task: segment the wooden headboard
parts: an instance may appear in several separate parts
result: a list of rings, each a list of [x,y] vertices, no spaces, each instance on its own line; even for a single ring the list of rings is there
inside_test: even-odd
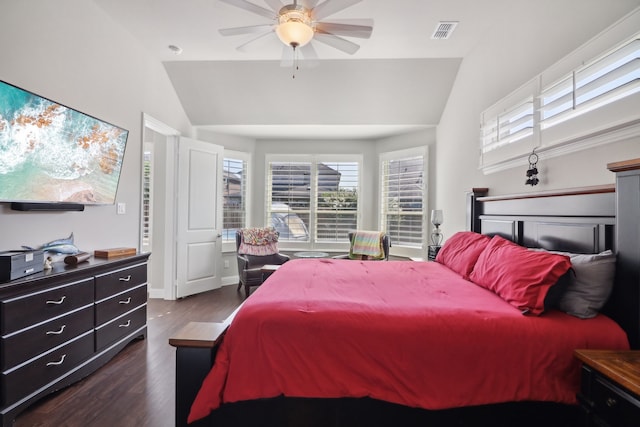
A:
[[[611,185],[553,192],[491,197],[478,197],[478,193],[473,193],[469,196],[475,198],[475,221],[472,221],[471,230],[491,235],[499,235],[527,247],[537,247],[553,250],[559,250],[577,253],[597,253],[608,249],[615,250],[615,187]]]
[[[606,185],[559,191],[534,193],[506,196],[486,197],[487,189],[475,189],[468,194],[467,207],[467,222],[469,230],[490,235],[499,235],[526,247],[535,247],[577,253],[598,253],[608,249],[617,254],[617,271],[613,294],[603,311],[621,325],[627,333],[632,348],[640,348],[640,279],[640,256],[635,256],[640,246],[640,227],[637,221],[640,216],[640,204],[636,203],[640,186],[635,187],[635,196],[628,197],[635,208],[635,224],[630,221],[622,222],[615,212],[620,212],[620,203],[627,205],[621,198],[621,189],[613,185]],[[640,160],[637,172],[640,177]],[[619,237],[621,233],[625,234],[624,238]]]

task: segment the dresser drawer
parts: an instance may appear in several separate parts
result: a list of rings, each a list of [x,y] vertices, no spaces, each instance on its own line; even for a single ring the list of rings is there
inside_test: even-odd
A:
[[[5,370],[21,363],[68,341],[75,337],[93,329],[94,305],[90,304],[79,310],[31,328],[0,338],[0,349],[1,371]]]
[[[614,385],[603,378],[596,377],[591,386],[591,399],[595,414],[607,425],[619,427],[637,427],[640,419],[640,401],[635,397],[624,390]]]
[[[94,333],[90,331],[78,337],[62,347],[43,355],[29,363],[2,373],[2,386],[3,404],[8,406],[54,380],[62,376],[90,357],[93,353]]]
[[[108,323],[96,328],[96,351],[99,351],[111,344],[135,331],[146,324],[146,303],[133,311],[125,314]]]
[[[96,304],[95,313],[96,326],[99,326],[147,302],[147,288],[144,284],[130,290],[101,301]]]
[[[95,292],[96,302],[139,285],[146,283],[147,275],[147,264],[141,264],[135,266],[129,267],[111,272],[106,274],[96,276],[95,281]]]
[[[65,314],[73,310],[93,303],[94,293],[93,278],[67,284],[40,292],[36,292],[8,299],[2,301],[0,307],[1,319],[0,332],[3,336],[30,326]]]

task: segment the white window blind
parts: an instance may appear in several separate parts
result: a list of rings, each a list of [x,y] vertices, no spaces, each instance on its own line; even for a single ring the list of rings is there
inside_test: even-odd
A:
[[[319,162],[317,166],[317,178],[315,235],[318,242],[343,242],[348,240],[348,231],[357,229],[358,207],[359,166],[357,162]]]
[[[360,161],[340,161],[326,160],[321,156],[297,156],[295,161],[282,161],[276,160],[267,162],[267,190],[266,223],[273,225],[280,234],[281,241],[310,243],[313,248],[317,243],[326,248],[326,244],[338,243],[343,244],[348,241],[348,231],[356,229],[358,224],[358,205]]]
[[[640,92],[640,39],[636,38],[587,65],[573,72],[558,83],[544,89],[541,94],[541,125],[543,129],[548,128],[582,114],[607,105],[621,99]]]
[[[286,162],[274,161],[268,162],[267,173],[267,205],[266,212],[267,216],[266,223],[273,225],[280,234],[279,241],[309,241],[309,237],[311,206],[311,178],[312,162]]]
[[[481,114],[480,151],[480,167],[487,173],[521,165],[527,155],[534,149],[546,156],[553,157],[600,145],[607,144],[640,135],[640,36],[637,31],[640,16],[640,12],[632,15],[571,54],[486,110]],[[605,38],[612,47],[603,53],[602,48]],[[620,34],[626,34],[626,40],[620,41]],[[519,103],[512,101],[526,99]]]
[[[142,235],[143,245],[148,246],[152,245],[152,210],[153,176],[152,172],[153,168],[153,158],[152,151],[144,150],[143,155],[143,168],[142,191]]]
[[[246,203],[247,171],[247,161],[245,160],[230,158],[223,158],[223,240],[230,241],[235,240],[235,231],[246,226]]]
[[[394,159],[385,159],[381,161],[381,220],[382,228],[389,234],[394,246],[402,246],[416,248],[423,248],[425,232],[424,210],[426,192],[424,179],[425,163],[425,157],[419,155]]]
[[[533,95],[526,100],[512,107],[495,117],[491,117],[482,125],[482,151],[485,153],[496,149],[502,146],[513,143],[533,135],[534,117],[534,112]]]
[[[541,122],[547,121],[547,124],[553,118],[564,112],[569,111],[573,108],[574,103],[573,98],[573,77],[569,77],[562,80],[558,83],[544,90],[541,96]]]

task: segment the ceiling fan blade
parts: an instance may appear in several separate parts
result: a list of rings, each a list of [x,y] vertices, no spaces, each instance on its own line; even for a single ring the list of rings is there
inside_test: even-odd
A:
[[[332,34],[328,34],[320,32],[316,32],[314,39],[344,52],[349,54],[353,54],[358,51],[360,47],[359,45],[343,38]]]
[[[328,16],[351,6],[362,1],[363,0],[327,0],[320,4],[312,10],[312,20],[319,21]]]
[[[239,51],[244,52],[248,52],[250,51],[249,47],[255,42],[273,33],[274,31],[275,30],[271,30],[261,34],[254,38],[240,45],[236,48]]]
[[[360,38],[364,38],[365,39],[370,38],[373,28],[373,20],[366,20],[370,21],[371,25],[362,25],[344,22],[320,22],[316,24],[316,30],[324,33],[328,33],[336,35]]]
[[[259,25],[240,27],[229,28],[219,29],[219,33],[224,36],[231,36],[248,34],[261,33],[267,30],[275,28],[273,24],[265,24],[263,25]]]
[[[310,42],[306,45],[296,50],[289,46],[283,46],[282,58],[280,65],[282,67],[289,67],[297,69],[302,68],[311,68],[316,67],[319,63],[317,52]]]
[[[279,12],[280,10],[284,5],[281,0],[264,0],[275,12]]]
[[[315,49],[312,44],[313,43],[309,43],[300,48],[302,63],[305,68],[311,68],[315,67],[319,65],[319,58],[317,53]]]
[[[321,22],[316,22],[317,24],[324,23],[329,23],[340,24],[360,26],[367,26],[374,27],[374,19],[362,18],[355,19],[349,18],[351,19],[328,19]]]
[[[220,1],[237,7],[268,18],[271,19],[275,19],[278,14],[273,11],[254,4],[246,0],[220,0]]]
[[[294,50],[291,46],[283,45],[282,56],[280,66],[283,67],[293,67],[294,61],[294,54],[295,56]]]
[[[319,1],[320,0],[299,0],[298,3],[310,10],[311,9],[315,8]]]

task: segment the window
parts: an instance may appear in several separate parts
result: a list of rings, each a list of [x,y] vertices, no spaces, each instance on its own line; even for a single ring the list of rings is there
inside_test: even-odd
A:
[[[225,156],[223,160],[223,241],[235,241],[235,230],[245,227],[247,220],[246,216],[247,208],[246,204],[247,198],[247,160]]]
[[[389,234],[394,247],[423,248],[425,239],[425,211],[426,189],[424,177],[426,169],[426,155],[423,150],[410,150],[396,153],[387,153],[381,157],[381,221],[381,228]]]
[[[346,240],[348,232],[357,228],[358,208],[358,178],[359,166],[357,162],[322,162],[317,164],[317,186],[318,190],[316,194],[316,241],[333,242]]]
[[[142,246],[151,247],[152,241],[152,214],[153,172],[153,153],[152,151],[153,147],[150,143],[145,143],[143,153],[143,166],[142,189]]]
[[[483,125],[482,145],[482,149],[484,153],[488,152],[505,145],[513,143],[533,135],[534,113],[533,97],[529,97],[527,100],[492,119]]]
[[[620,24],[636,34],[603,54],[599,42],[585,45],[483,112],[481,117],[480,150],[480,166],[486,174],[521,164],[532,150],[550,157],[613,142],[640,134],[640,110],[636,107],[640,101],[640,37],[637,33],[637,24],[631,19]],[[600,36],[619,39],[614,30],[612,37],[605,34]]]
[[[542,90],[541,98],[541,125],[543,129],[548,128],[579,115],[604,106],[631,95],[640,92],[640,39],[634,39],[611,52],[575,71],[558,83]]]
[[[281,241],[291,240],[309,242],[309,231],[311,204],[311,162],[268,162],[267,199],[268,205],[266,211],[267,215],[266,223],[274,226],[279,233]]]
[[[267,193],[266,222],[274,226],[279,233],[281,241],[315,243],[345,243],[348,231],[358,227],[358,196],[360,160],[335,161],[322,159],[311,156],[301,156],[291,161],[267,160]]]

